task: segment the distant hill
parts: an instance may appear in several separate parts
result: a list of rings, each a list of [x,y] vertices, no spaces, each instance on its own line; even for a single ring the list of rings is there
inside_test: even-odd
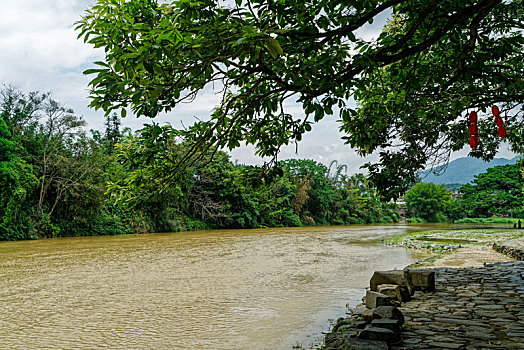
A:
[[[474,176],[484,172],[489,168],[502,165],[513,164],[519,159],[516,157],[512,159],[500,158],[496,158],[489,162],[485,162],[479,159],[471,157],[462,157],[450,162],[448,165],[447,169],[442,175],[437,176],[430,172],[432,171],[427,169],[419,173],[422,182],[428,183],[431,182],[437,184],[465,184],[474,180]]]

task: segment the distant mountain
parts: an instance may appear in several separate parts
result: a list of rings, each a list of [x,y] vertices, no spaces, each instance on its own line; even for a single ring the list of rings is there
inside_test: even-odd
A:
[[[489,162],[485,162],[479,159],[471,157],[462,157],[450,162],[448,165],[447,169],[442,175],[438,176],[432,173],[430,169],[426,169],[418,174],[423,182],[427,183],[431,182],[437,184],[465,184],[474,180],[474,176],[484,172],[489,168],[502,165],[513,164],[518,160],[518,156],[512,159],[500,158],[496,158]]]

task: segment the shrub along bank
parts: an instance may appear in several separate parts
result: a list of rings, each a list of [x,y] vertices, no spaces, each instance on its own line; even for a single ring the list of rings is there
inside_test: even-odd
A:
[[[176,131],[169,126],[148,125],[134,134],[128,129],[121,130],[121,120],[115,113],[106,119],[104,133],[95,130],[85,131],[85,121],[72,111],[51,98],[49,94],[33,93],[26,94],[11,87],[4,87],[0,92],[0,240],[14,240],[69,236],[97,235],[220,228],[253,228],[262,227],[340,224],[355,224],[397,222],[398,217],[395,205],[381,201],[363,175],[346,176],[346,167],[334,162],[328,167],[312,160],[292,159],[280,162],[272,170],[235,164],[226,153],[216,150],[213,158],[205,157],[176,179],[170,179],[174,160],[186,151],[184,142],[177,141]]]

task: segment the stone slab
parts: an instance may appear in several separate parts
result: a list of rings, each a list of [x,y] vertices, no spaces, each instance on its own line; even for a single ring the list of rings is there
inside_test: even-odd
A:
[[[366,293],[366,307],[371,308],[375,308],[380,306],[384,306],[391,305],[391,298],[384,294],[368,290]]]

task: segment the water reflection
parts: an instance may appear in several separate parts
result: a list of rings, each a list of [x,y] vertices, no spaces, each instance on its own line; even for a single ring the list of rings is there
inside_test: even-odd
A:
[[[401,268],[414,260],[413,252],[381,245],[380,240],[395,235],[423,228],[419,226],[391,226],[362,226],[220,231],[80,238],[0,243],[0,339],[3,346],[12,349],[45,348],[206,349],[289,349],[298,341],[307,345],[328,328],[327,320],[343,314],[346,303],[357,304],[373,270]]]

